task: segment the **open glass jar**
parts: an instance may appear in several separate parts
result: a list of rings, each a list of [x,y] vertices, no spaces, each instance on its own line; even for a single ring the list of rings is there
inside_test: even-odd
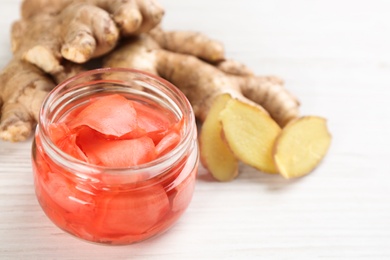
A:
[[[32,149],[32,158],[36,196],[42,208],[51,221],[63,230],[88,241],[111,244],[128,244],[141,241],[164,232],[174,224],[188,207],[193,194],[198,164],[197,134],[193,111],[186,97],[175,86],[160,78],[132,69],[106,68],[86,72],[69,79],[56,87],[47,97],[43,103]],[[86,104],[92,99],[106,96],[112,94],[119,94],[127,99],[166,111],[175,116],[180,123],[181,139],[172,150],[152,161],[129,167],[110,167],[97,165],[77,159],[60,149],[50,135],[50,126],[59,122],[70,113]]]

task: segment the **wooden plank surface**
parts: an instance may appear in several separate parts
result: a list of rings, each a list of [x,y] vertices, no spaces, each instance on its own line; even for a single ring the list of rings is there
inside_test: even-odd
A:
[[[333,140],[328,156],[311,175],[297,180],[288,181],[279,176],[264,174],[246,166],[240,166],[241,175],[231,183],[213,182],[204,171],[200,170],[193,201],[182,219],[170,230],[161,236],[135,245],[112,247],[87,243],[62,232],[49,221],[37,203],[34,193],[30,159],[31,139],[21,143],[0,142],[0,259],[390,259],[390,106],[390,2],[383,0],[361,1],[255,0],[199,0],[195,1],[159,0],[167,11],[163,25],[167,29],[183,29],[202,31],[224,42],[228,56],[246,63],[258,74],[271,74],[281,76],[286,82],[286,87],[301,99],[303,115],[315,114],[328,118]],[[3,68],[10,58],[9,27],[19,16],[19,0],[1,0],[0,5],[0,64]]]

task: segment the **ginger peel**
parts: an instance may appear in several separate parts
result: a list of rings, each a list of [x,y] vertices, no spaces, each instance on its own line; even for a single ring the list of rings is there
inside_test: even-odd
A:
[[[69,6],[76,4],[87,4],[91,6],[97,7],[107,12],[115,23],[119,30],[123,36],[137,35],[144,32],[148,32],[160,23],[163,17],[165,12],[158,2],[154,0],[85,0],[23,0],[21,7],[21,14],[22,18],[27,20],[34,16],[46,13],[54,16]]]
[[[2,72],[0,75],[0,103],[1,110],[0,133],[0,138],[5,140],[14,141],[22,141],[28,138],[31,134],[34,123],[37,121],[40,107],[46,95],[54,86],[54,82],[50,79],[40,70],[33,65],[26,62],[15,59],[14,58]]]

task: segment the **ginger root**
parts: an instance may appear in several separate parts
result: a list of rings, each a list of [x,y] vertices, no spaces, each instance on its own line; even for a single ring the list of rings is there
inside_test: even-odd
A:
[[[137,35],[144,32],[148,32],[160,23],[165,13],[164,9],[154,0],[54,0],[24,0],[21,7],[21,12],[22,18],[27,20],[35,16],[39,16],[43,13],[46,13],[55,16],[60,13],[65,9],[72,5],[87,4],[92,7],[97,7],[107,12],[115,23],[123,36]],[[92,9],[86,11],[85,15],[101,15],[91,8]],[[99,22],[97,25],[87,24],[89,28],[93,26],[100,26]],[[96,17],[96,21],[98,21],[100,17]],[[89,29],[84,27],[79,29]],[[70,8],[77,12],[76,9]],[[71,20],[68,19],[66,22]]]
[[[12,43],[13,53],[20,56],[24,60],[36,65],[47,73],[54,74],[62,71],[61,62],[64,58],[75,63],[83,63],[93,58],[101,56],[112,50],[116,45],[121,35],[135,35],[151,29],[161,22],[164,11],[154,0],[147,1],[141,0],[126,1],[116,0],[59,0],[55,1],[43,0],[25,0],[22,4],[22,19],[13,24],[12,33]]]
[[[192,105],[196,117],[203,123],[200,138],[200,148],[201,160],[204,165],[217,180],[225,181],[230,180],[237,176],[238,159],[251,164],[265,171],[272,172],[276,171],[272,158],[272,146],[281,128],[268,115],[273,118],[282,126],[291,120],[298,117],[299,102],[283,86],[283,81],[275,77],[256,76],[245,66],[235,61],[223,59],[223,52],[216,62],[214,52],[202,51],[207,49],[207,45],[219,45],[202,34],[190,32],[168,32],[163,36],[164,31],[158,29],[158,37],[164,39],[164,46],[176,46],[187,45],[186,49],[178,48],[181,53],[170,51],[161,47],[159,43],[155,40],[156,34],[154,29],[149,35],[144,35],[130,40],[105,57],[104,66],[109,67],[124,67],[140,69],[162,77],[176,85],[187,97]],[[230,114],[226,114],[225,124],[236,125],[242,124],[244,128],[248,127],[258,119],[259,114],[264,115],[266,128],[270,125],[270,139],[266,141],[267,147],[266,163],[260,163],[261,166],[255,161],[262,158],[254,156],[252,160],[246,160],[237,154],[238,147],[230,150],[221,135],[220,111],[224,109],[224,95],[231,96],[234,100],[238,100],[244,104],[244,109],[233,110],[236,117],[232,118]],[[249,117],[245,116],[245,120],[239,121],[241,111],[251,112],[253,106],[257,112],[252,113],[253,121],[249,122]],[[242,138],[231,132],[230,140],[235,139],[245,142],[253,139]],[[257,138],[262,134],[261,129],[252,128],[254,132],[259,131]],[[224,125],[223,128],[235,129]],[[241,150],[246,148],[241,145]]]
[[[165,31],[160,28],[162,27],[158,27],[148,32],[157,43],[160,47],[166,50],[178,53],[187,54],[206,60],[210,62],[216,62],[221,61],[225,59],[224,54],[224,48],[223,44],[217,41],[211,39],[205,35],[199,32],[189,31]]]
[[[105,67],[121,67],[134,68],[148,72],[162,77],[176,85],[187,97],[191,103],[195,114],[199,120],[203,122],[207,116],[214,99],[218,96],[227,93],[243,101],[265,109],[279,124],[283,125],[292,119],[298,116],[299,102],[283,86],[283,81],[276,77],[260,76],[248,75],[248,69],[240,64],[235,66],[235,74],[226,73],[218,67],[199,59],[194,55],[177,53],[162,49],[156,41],[149,35],[143,35],[140,37],[132,39],[116,49],[105,57],[104,64]],[[203,54],[202,59],[212,62],[213,58]],[[185,34],[190,32],[175,32]],[[191,41],[185,43],[191,46]],[[193,49],[197,49],[195,44]]]
[[[117,0],[24,0],[21,9],[21,19],[13,24],[11,32],[11,41],[13,58],[9,63],[0,73],[0,138],[11,141],[23,141],[30,135],[33,127],[37,120],[41,103],[48,92],[59,82],[83,70],[79,64],[84,63],[93,58],[101,56],[112,50],[117,44],[120,37],[139,34],[148,31],[161,22],[164,11],[154,0],[131,0],[127,1]]]
[[[40,70],[33,65],[26,62],[15,59],[14,58],[2,72],[0,75],[1,88],[0,86],[0,107],[2,107],[1,113],[0,134],[1,139],[12,141],[20,141],[24,140],[30,136],[34,122],[38,119],[38,115],[40,107],[46,95],[54,86],[54,82],[50,79]]]
[[[67,62],[63,63],[63,71],[51,77],[34,65],[14,57],[0,73],[0,139],[14,142],[26,140],[30,136],[34,126],[38,120],[40,108],[46,95],[54,88],[57,83],[82,71],[83,67]]]
[[[0,74],[0,138],[13,141],[24,140],[29,136],[37,119],[40,106],[47,93],[60,81],[82,70],[77,64],[82,64],[94,58],[104,56],[103,66],[136,68],[162,77],[176,85],[187,96],[199,121],[203,123],[200,136],[200,150],[202,162],[216,180],[227,181],[234,179],[238,173],[238,163],[241,161],[262,171],[271,173],[280,172],[285,178],[300,177],[313,170],[327,153],[331,138],[324,120],[318,117],[299,117],[299,101],[285,89],[282,79],[271,76],[257,76],[244,65],[236,61],[225,59],[223,44],[200,33],[189,31],[164,31],[158,26],[165,11],[153,0],[24,0],[22,6],[22,18],[12,26],[12,48],[14,57]]]
[[[108,67],[126,67],[140,69],[162,77],[171,82],[183,91],[191,103],[196,116],[203,123],[200,135],[200,147],[201,161],[215,179],[222,181],[228,181],[234,179],[238,172],[238,160],[265,172],[272,173],[281,172],[285,178],[302,176],[301,169],[306,173],[314,168],[326,153],[323,148],[316,160],[311,159],[307,160],[301,156],[303,147],[297,147],[297,156],[292,148],[290,152],[291,156],[298,159],[298,164],[307,165],[296,170],[294,164],[285,163],[287,156],[284,152],[285,143],[301,140],[291,137],[295,129],[309,132],[315,129],[323,129],[317,134],[318,140],[308,137],[313,147],[327,138],[323,133],[327,126],[317,123],[307,124],[300,124],[299,101],[283,87],[283,81],[276,77],[256,76],[245,66],[235,61],[224,59],[223,48],[218,43],[201,34],[190,32],[164,32],[160,27],[153,30],[147,35],[132,39],[121,46],[105,58],[104,65]],[[317,136],[313,132],[307,136]],[[325,146],[318,144],[321,148]]]

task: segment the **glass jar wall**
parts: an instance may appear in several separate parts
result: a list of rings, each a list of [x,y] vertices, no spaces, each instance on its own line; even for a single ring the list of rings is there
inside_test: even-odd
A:
[[[62,83],[50,93],[43,104],[32,148],[32,159],[36,196],[46,215],[61,229],[85,240],[102,243],[115,244],[128,244],[140,241],[164,232],[174,224],[187,208],[193,195],[198,163],[198,152],[195,119],[189,102],[179,90],[165,80],[136,70],[107,68],[85,72]],[[152,109],[158,109],[174,117],[181,139],[171,150],[152,161],[127,167],[104,166],[81,160],[61,149],[52,134],[51,126],[63,121],[72,111],[79,110],[91,100],[118,94],[134,102],[138,102]]]

